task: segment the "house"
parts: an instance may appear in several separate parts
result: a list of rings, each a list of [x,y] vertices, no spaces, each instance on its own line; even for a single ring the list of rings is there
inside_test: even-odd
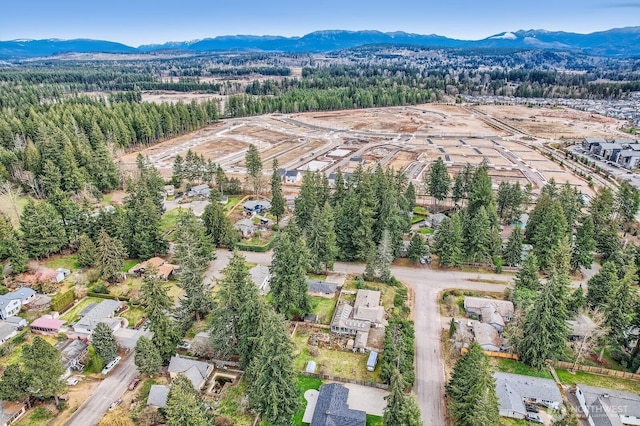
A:
[[[335,333],[355,335],[358,333],[369,332],[371,325],[370,321],[357,320],[353,319],[352,313],[353,311],[353,307],[346,303],[342,303],[336,309],[331,324],[331,331]]]
[[[174,185],[165,185],[164,188],[164,192],[166,196],[173,196],[175,193],[175,189]]]
[[[72,371],[80,371],[84,370],[87,361],[88,349],[88,344],[79,339],[72,339],[61,341],[55,344],[55,348],[61,353],[63,363],[66,368],[66,376],[71,375]]]
[[[56,278],[57,282],[61,282],[71,274],[71,271],[68,269],[62,268],[58,268],[55,270],[56,274]]]
[[[354,410],[349,408],[347,402],[349,390],[342,385],[335,383],[321,385],[310,426],[366,426],[366,412],[359,410]]]
[[[296,170],[290,170],[285,173],[285,183],[289,184],[293,184],[297,183],[302,179],[302,175],[300,171]]]
[[[124,302],[113,300],[105,299],[93,307],[79,320],[73,325],[74,332],[84,334],[91,334],[96,325],[101,322],[106,323],[114,331],[120,328],[121,324],[120,320],[114,318],[115,314],[122,308]]]
[[[4,322],[0,322],[0,344],[3,344],[17,334],[17,329],[12,326],[11,325]]]
[[[365,162],[363,158],[361,157],[352,157],[348,160],[351,162],[360,163],[358,164],[363,164]]]
[[[7,426],[14,423],[17,420],[26,412],[26,406],[22,403],[18,403],[8,402],[0,400],[0,426]]]
[[[278,175],[281,180],[284,179],[285,176],[287,172],[287,170],[283,168],[278,168],[277,171]]]
[[[524,419],[526,415],[525,402],[529,402],[545,406],[554,410],[558,410],[562,401],[562,397],[554,380],[508,373],[494,372],[493,375],[496,380],[496,393],[499,400],[499,412],[500,416],[520,419]]]
[[[256,213],[261,214],[266,211],[268,211],[271,207],[271,202],[264,200],[247,200],[243,205],[243,209],[245,213],[250,214]]]
[[[191,382],[196,390],[201,390],[205,384],[214,367],[208,363],[187,358],[184,358],[176,355],[171,358],[168,371],[172,380],[179,374],[185,375]]]
[[[594,387],[578,383],[576,386],[576,395],[583,413],[587,418],[589,425],[594,426],[611,426],[634,425],[640,424],[640,398],[637,394],[604,388]]]
[[[169,393],[171,387],[164,385],[152,385],[149,392],[147,400],[147,405],[153,406],[158,408],[162,408],[166,407]]]
[[[634,169],[638,169],[640,165],[640,151],[630,150],[622,150],[618,156],[617,162],[625,168],[630,170]]]
[[[374,371],[377,364],[378,354],[377,352],[373,351],[371,351],[368,358],[367,365],[366,367],[368,371],[372,372]]]
[[[36,295],[35,291],[28,287],[23,287],[11,292],[11,297],[19,298],[22,304],[22,305],[26,305],[30,303],[34,299]]]
[[[12,316],[15,316],[19,313],[22,306],[21,300],[19,296],[14,296],[13,293],[8,293],[4,295],[0,295],[0,319],[5,319]]]
[[[616,143],[600,143],[593,145],[591,151],[592,153],[601,157],[605,160],[611,161],[615,161],[618,155],[622,150],[622,146]]]
[[[187,193],[187,197],[191,197],[207,198],[209,197],[211,193],[211,189],[210,189],[208,184],[204,184],[196,186],[195,186],[190,189]]]
[[[334,283],[327,282],[307,279],[308,289],[308,294],[314,296],[328,298],[334,298],[337,291],[338,285]]]
[[[582,148],[586,150],[587,151],[591,152],[592,147],[597,144],[601,144],[606,143],[606,140],[602,138],[585,138],[582,143]]]
[[[464,308],[467,314],[474,314],[481,318],[483,322],[482,315],[482,309],[491,306],[493,306],[497,312],[503,319],[505,323],[511,321],[514,311],[514,307],[512,302],[508,301],[493,299],[474,297],[465,297],[464,302]]]
[[[153,269],[157,272],[161,266],[167,263],[166,260],[159,257],[154,257],[142,262],[137,264],[130,269],[129,273],[134,275],[141,276],[149,269]]]
[[[384,320],[384,307],[379,305],[381,295],[381,291],[365,290],[361,289],[357,291],[354,307],[353,320],[361,320],[368,321],[375,327],[383,324]]]
[[[472,321],[470,327],[475,341],[486,351],[499,352],[502,345],[498,331],[492,326],[488,324],[476,321]]]
[[[258,265],[249,270],[249,272],[253,281],[256,285],[262,294],[267,294],[270,289],[270,282],[271,274],[268,267],[262,265]]]
[[[65,321],[57,319],[55,319],[48,315],[45,315],[35,320],[31,323],[30,328],[31,332],[35,334],[40,334],[57,335]]]
[[[13,316],[7,318],[2,321],[7,324],[8,324],[17,330],[20,330],[27,326],[27,321],[23,318],[17,316]]]
[[[590,318],[584,315],[577,315],[574,320],[567,321],[569,328],[569,333],[568,339],[573,341],[576,340],[581,340],[590,333],[597,327]]]
[[[337,173],[330,173],[328,176],[328,184],[331,188],[335,187],[335,181],[337,177]],[[351,173],[342,173],[343,178],[343,182],[348,182],[352,175]]]
[[[445,214],[439,213],[435,213],[437,214],[432,214],[427,217],[424,221],[424,225],[429,228],[436,230],[442,222],[447,216]]]
[[[251,219],[244,218],[238,221],[234,224],[234,229],[236,229],[241,235],[244,238],[250,237],[257,229],[257,228]]]

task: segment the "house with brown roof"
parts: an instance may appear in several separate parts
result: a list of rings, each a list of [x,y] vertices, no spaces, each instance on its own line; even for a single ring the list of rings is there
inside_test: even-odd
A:
[[[7,426],[16,422],[26,411],[26,407],[24,403],[17,403],[4,401],[0,400],[0,426]]]
[[[159,257],[154,257],[136,265],[128,271],[130,273],[139,276],[143,275],[150,269],[155,270],[157,276],[164,280],[169,280],[175,272],[179,267],[178,265],[174,265],[167,262],[166,260]]]

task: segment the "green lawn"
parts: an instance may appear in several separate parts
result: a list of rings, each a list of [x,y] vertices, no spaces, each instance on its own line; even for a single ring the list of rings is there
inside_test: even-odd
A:
[[[373,415],[369,414],[366,414],[366,426],[383,426],[383,417]]]
[[[64,320],[68,323],[76,322],[79,318],[79,313],[88,306],[92,303],[99,303],[104,299],[93,297],[85,297],[73,307],[66,312],[60,316],[60,319]]]
[[[429,235],[434,234],[435,231],[433,229],[426,227],[424,228],[420,228],[420,230],[419,232],[424,235]]]
[[[125,261],[124,264],[123,268],[120,270],[123,272],[127,272],[133,267],[139,263],[139,260],[135,259],[129,259]]]
[[[236,426],[249,426],[253,425],[254,417],[247,414],[242,414],[241,409],[241,402],[246,394],[247,390],[246,382],[243,378],[238,384],[225,390],[219,403],[215,411],[215,415],[223,415],[233,420],[233,424]]]
[[[224,205],[224,210],[227,212],[234,208],[237,205],[241,198],[239,197],[229,197],[228,202],[228,203]]]
[[[18,426],[46,426],[50,421],[50,420],[56,416],[55,412],[52,406],[40,406],[26,413],[15,425]]]
[[[566,385],[574,385],[577,383],[582,383],[587,385],[612,389],[640,394],[640,382],[631,380],[608,376],[599,375],[582,372],[577,372],[574,374],[569,373],[567,370],[557,369],[556,372],[561,382]]]
[[[336,305],[336,298],[327,298],[311,296],[312,304],[312,312],[318,316],[318,323],[323,324],[330,324]]]
[[[500,417],[500,426],[525,426],[530,424],[526,421],[522,419],[517,419],[502,417]]]
[[[420,222],[424,221],[424,216],[414,215],[411,219],[411,223],[412,225]]]
[[[162,230],[165,234],[175,229],[178,219],[181,213],[187,210],[180,207],[169,211],[163,214],[160,225]]]
[[[380,304],[386,308],[392,308],[394,305],[395,287],[391,286],[387,284],[375,282],[365,281],[365,288],[372,290],[376,290],[381,292],[381,299]],[[352,279],[346,281],[343,288],[347,290],[357,290],[356,285],[356,281]]]
[[[78,263],[76,255],[68,255],[64,256],[58,256],[52,257],[45,262],[45,266],[52,269],[63,268],[72,271],[78,270],[80,266]]]
[[[208,327],[207,322],[208,321],[202,320],[198,322],[194,322],[187,332],[186,331],[185,337],[188,339],[193,339],[197,333],[205,331],[207,331]]]
[[[302,376],[297,376],[297,389],[299,393],[300,408],[296,414],[293,418],[292,423],[293,426],[302,426],[307,424],[302,422],[303,417],[307,402],[304,396],[305,391],[310,389],[314,389],[318,390],[322,384],[322,380],[318,378]]]
[[[310,273],[307,274],[307,275],[310,280],[320,281],[322,282],[326,281],[326,275],[321,275]]]
[[[128,320],[129,328],[133,328],[144,316],[144,311],[142,308],[129,306],[127,310],[120,314],[120,316]]]
[[[414,213],[417,214],[425,216],[429,214],[427,210],[423,207],[419,206],[415,206],[413,210]]]
[[[540,370],[534,369],[520,362],[514,360],[498,358],[491,358],[492,363],[495,367],[497,371],[517,374],[536,377],[551,379],[553,378],[547,369]]]

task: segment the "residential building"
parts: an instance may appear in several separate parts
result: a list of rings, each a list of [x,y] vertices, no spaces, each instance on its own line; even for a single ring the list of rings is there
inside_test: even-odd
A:
[[[56,276],[56,282],[61,282],[68,277],[71,273],[72,272],[68,269],[62,268],[58,268],[55,270]]]
[[[271,274],[268,267],[262,265],[258,265],[249,270],[249,272],[253,281],[259,290],[263,294],[267,294],[270,289],[270,282]]]
[[[26,327],[27,323],[26,319],[16,316],[11,316],[13,317],[8,317],[1,321],[11,326],[17,330],[20,330]]]
[[[166,260],[159,257],[153,257],[143,262],[139,263],[132,267],[129,271],[130,274],[134,274],[138,276],[142,276],[149,269],[153,269],[157,272],[161,266],[167,263]]]
[[[424,225],[429,228],[436,230],[442,222],[447,216],[444,214],[440,213],[436,213],[428,216],[427,217],[424,221]]]
[[[591,151],[592,153],[601,157],[605,160],[610,161],[615,161],[618,154],[623,150],[622,146],[616,143],[599,143],[592,146]]]
[[[147,405],[153,406],[158,408],[162,408],[166,407],[169,393],[170,387],[166,385],[152,385],[150,389],[149,394],[147,400]]]
[[[347,334],[355,336],[353,350],[364,350],[368,341],[369,331],[371,327],[371,323],[369,321],[359,320],[355,320],[352,315],[353,311],[353,307],[346,303],[338,305],[334,313],[331,324],[331,331],[338,334]]]
[[[176,355],[171,358],[168,371],[172,380],[179,374],[185,375],[191,382],[196,390],[201,390],[204,386],[213,369],[213,365],[201,361],[185,358]]]
[[[25,404],[21,403],[16,403],[4,401],[0,400],[0,426],[6,426],[10,425],[14,423],[26,412],[26,408]]]
[[[271,208],[271,202],[264,200],[248,200],[243,205],[243,209],[245,213],[250,214],[256,213],[261,214],[267,211]]]
[[[384,323],[384,307],[379,305],[381,295],[381,291],[365,290],[361,289],[357,292],[354,304],[353,320],[361,320],[370,322],[372,326],[376,327]]]
[[[31,323],[30,328],[31,332],[35,334],[56,335],[58,334],[65,321],[53,318],[49,315],[45,315],[35,320]]]
[[[87,361],[88,349],[88,344],[79,339],[70,339],[61,341],[55,344],[55,348],[61,353],[63,363],[67,369],[65,376],[71,375],[72,371],[80,371],[84,370]]]
[[[239,220],[234,224],[234,228],[240,233],[243,238],[247,238],[251,236],[258,229],[251,219],[245,218]]]
[[[573,341],[574,340],[582,340],[587,335],[593,331],[597,327],[590,318],[582,314],[578,315],[572,320],[567,321],[569,328],[569,332],[568,339]]]
[[[486,351],[499,352],[502,346],[500,336],[496,328],[488,324],[475,321],[471,321],[470,328],[475,342],[476,342]]]
[[[623,150],[618,154],[617,162],[625,168],[631,170],[640,168],[640,151],[632,150]]]
[[[582,143],[582,148],[590,152],[593,146],[597,144],[601,144],[606,143],[606,140],[602,138],[585,138]]]
[[[308,294],[319,297],[331,298],[335,297],[337,291],[338,285],[334,283],[329,283],[329,282],[307,279],[308,289]]]
[[[100,322],[106,323],[114,332],[121,327],[121,320],[114,318],[115,314],[122,308],[123,304],[121,301],[105,299],[93,307],[79,320],[73,325],[73,330],[77,333],[90,335],[97,325]]]
[[[500,416],[520,419],[524,419],[527,412],[525,406],[526,402],[542,405],[557,411],[562,403],[562,397],[559,391],[558,386],[553,380],[509,373],[495,372],[492,374],[496,380],[496,391],[499,401],[499,412]]]
[[[610,389],[590,386],[578,383],[576,386],[576,395],[583,413],[585,415],[590,426],[609,426],[640,425],[640,398],[637,394]]]
[[[3,344],[17,334],[17,332],[16,328],[4,322],[0,322],[0,344]]]
[[[187,193],[187,197],[191,197],[207,198],[209,197],[211,193],[211,189],[210,189],[208,184],[204,184],[196,186],[195,186],[190,189]]]
[[[13,316],[15,316],[19,313],[22,306],[21,300],[19,296],[14,296],[11,292],[4,295],[0,295],[0,319],[4,319]]]
[[[32,289],[28,287],[22,287],[12,292],[10,297],[19,298],[22,304],[22,305],[26,305],[30,303],[36,296],[36,292]]]
[[[474,314],[482,319],[482,315],[483,309],[493,307],[506,323],[511,321],[514,313],[514,307],[512,302],[508,301],[493,299],[474,297],[465,297],[464,302],[464,308],[467,314]]]
[[[174,185],[165,185],[164,187],[164,191],[166,196],[173,196],[175,193],[175,189]]]
[[[349,390],[342,385],[335,383],[321,385],[312,419],[310,426],[366,426],[366,412],[359,410],[350,409],[347,403]]]
[[[300,171],[296,170],[290,170],[285,173],[285,183],[289,184],[293,184],[297,183],[302,179],[302,175]]]

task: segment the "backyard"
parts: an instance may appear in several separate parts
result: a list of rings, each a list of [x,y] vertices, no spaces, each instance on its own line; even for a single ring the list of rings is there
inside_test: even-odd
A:
[[[75,322],[80,318],[79,314],[92,303],[95,304],[100,303],[103,299],[95,297],[85,297],[85,298],[76,303],[76,304],[62,315],[61,314],[60,319],[65,320],[67,324]]]
[[[327,325],[330,324],[335,309],[336,303],[336,298],[328,298],[312,296],[311,298],[312,302],[312,312],[317,315],[317,319],[318,323]]]

